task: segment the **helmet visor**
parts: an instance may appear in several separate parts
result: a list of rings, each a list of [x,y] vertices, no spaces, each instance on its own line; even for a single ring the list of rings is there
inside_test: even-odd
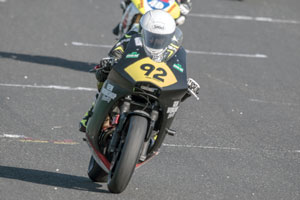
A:
[[[149,48],[157,50],[162,50],[166,48],[171,42],[172,38],[174,34],[175,33],[167,34],[156,34],[143,29],[142,32],[142,36],[144,44],[147,48]]]

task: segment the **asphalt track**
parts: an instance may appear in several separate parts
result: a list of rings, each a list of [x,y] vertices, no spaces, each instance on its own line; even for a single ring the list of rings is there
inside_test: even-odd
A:
[[[101,199],[139,199],[242,200],[300,200],[300,66],[299,62],[300,48],[300,0],[246,0],[242,2],[230,0],[194,0],[192,14],[182,28],[184,35],[184,46],[188,51],[188,74],[201,84],[200,101],[190,98],[180,108],[172,127],[178,131],[176,136],[167,138],[158,156],[143,167],[137,170],[127,188],[122,194],[114,195],[108,192],[106,184],[95,184],[88,180],[86,172],[90,154],[88,147],[82,140],[83,135],[77,131],[78,122],[89,107],[94,98],[95,77],[87,72],[92,66],[105,56],[115,39],[111,31],[120,18],[119,1],[101,0],[50,0],[46,1],[30,0],[0,0],[0,200]]]

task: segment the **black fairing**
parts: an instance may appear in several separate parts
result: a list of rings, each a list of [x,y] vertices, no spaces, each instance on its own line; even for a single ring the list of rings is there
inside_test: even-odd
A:
[[[186,53],[183,47],[180,47],[173,57],[169,60],[168,59],[167,64],[176,77],[178,82],[177,83],[167,87],[161,88],[164,93],[170,91],[175,91],[179,92],[182,89],[184,94],[187,89],[187,85],[186,66]],[[137,46],[135,41],[136,40],[134,39],[139,37],[139,35],[133,35],[131,40],[129,42],[126,49],[125,50],[124,55],[114,67],[113,70],[114,70],[127,80],[133,85],[135,85],[136,81],[131,78],[124,70],[126,67],[147,56],[142,46]],[[133,52],[137,52],[140,56],[136,58],[126,58],[126,56]],[[181,72],[173,67],[171,67],[175,64],[179,64],[182,66],[183,72]]]

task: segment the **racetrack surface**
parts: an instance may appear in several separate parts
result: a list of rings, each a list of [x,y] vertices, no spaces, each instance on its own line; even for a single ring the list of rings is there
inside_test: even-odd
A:
[[[94,100],[96,79],[87,71],[106,56],[110,46],[114,44],[115,38],[111,32],[121,17],[119,1],[101,0],[54,0],[48,1],[26,0],[0,0],[0,183],[0,200],[100,199],[115,200],[151,199],[256,200],[300,200],[300,67],[299,63],[300,43],[300,0],[245,0],[241,2],[232,0],[194,0],[191,14],[182,28],[184,35],[184,46],[187,50],[188,75],[200,83],[200,102],[193,98],[188,99],[180,108],[172,126],[178,132],[175,137],[167,136],[158,156],[136,171],[126,190],[118,195],[108,193],[106,184],[97,184],[90,181],[86,174],[90,153],[87,145],[82,140],[83,134],[78,131],[78,122]]]

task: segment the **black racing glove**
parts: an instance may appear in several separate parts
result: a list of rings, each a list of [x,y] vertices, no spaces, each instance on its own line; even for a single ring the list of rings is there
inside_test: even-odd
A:
[[[104,82],[106,80],[109,73],[114,63],[115,59],[110,57],[106,58],[104,58],[101,60],[99,65],[95,66],[93,70],[95,73],[96,79],[100,82]]]

